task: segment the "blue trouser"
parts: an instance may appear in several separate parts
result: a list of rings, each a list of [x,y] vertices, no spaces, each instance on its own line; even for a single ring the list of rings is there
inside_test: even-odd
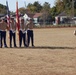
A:
[[[13,33],[12,30],[9,31],[10,35],[10,47],[12,47],[12,40],[13,38],[14,47],[16,47],[16,33]]]
[[[4,40],[4,47],[7,47],[6,40],[6,31],[2,31],[2,38],[1,43],[2,45],[2,40]]]
[[[0,48],[2,48],[2,31],[0,29]]]
[[[33,34],[33,30],[27,30],[27,36],[28,40],[27,38],[28,45],[29,47],[30,40],[31,38],[31,45],[34,46]]]
[[[23,40],[24,46],[28,46],[26,44],[26,33],[23,33],[20,29],[19,34],[19,44],[20,48],[22,44],[22,38]]]

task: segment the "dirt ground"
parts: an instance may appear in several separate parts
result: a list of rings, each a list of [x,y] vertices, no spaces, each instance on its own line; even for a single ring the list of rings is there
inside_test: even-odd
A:
[[[45,29],[34,29],[34,40],[35,48],[30,47],[28,48],[23,48],[25,47],[19,48],[0,48],[0,75],[76,75],[76,36],[72,34],[76,28],[47,28]],[[9,47],[9,43],[8,34],[7,36],[7,43]],[[18,35],[17,37],[17,47],[18,45]]]

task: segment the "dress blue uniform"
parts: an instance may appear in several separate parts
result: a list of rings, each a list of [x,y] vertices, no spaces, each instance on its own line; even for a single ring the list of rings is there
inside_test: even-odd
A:
[[[2,48],[2,40],[1,42],[2,38],[2,32],[0,28],[0,48]]]
[[[23,41],[24,47],[27,47],[26,40],[26,35],[25,26],[24,19],[22,17],[21,20],[19,21],[21,21],[20,25],[19,36],[19,44],[20,48],[22,44],[22,39]]]
[[[10,47],[12,47],[12,41],[13,39],[14,47],[18,47],[16,45],[16,23],[14,19],[15,18],[11,18],[10,29],[9,33],[10,35]]]
[[[6,34],[7,24],[3,18],[2,21],[0,23],[0,38],[1,42],[0,46],[2,47],[3,43],[2,45],[2,39],[4,43],[4,47],[7,47],[6,40]]]
[[[30,41],[31,39],[31,44],[33,48],[34,46],[34,39],[33,35],[34,37],[33,30],[33,24],[32,19],[29,19],[29,23],[27,25],[28,29],[27,30],[27,42],[29,47]]]

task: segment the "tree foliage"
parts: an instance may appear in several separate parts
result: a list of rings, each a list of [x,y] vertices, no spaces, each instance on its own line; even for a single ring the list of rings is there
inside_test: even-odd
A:
[[[44,23],[45,25],[45,21],[49,19],[47,18],[50,18],[50,4],[47,2],[46,1],[43,5],[41,12],[43,13],[43,17]]]
[[[6,6],[5,6],[1,4],[0,5],[0,14],[6,14]]]
[[[27,7],[32,13],[40,12],[42,8],[41,4],[37,1],[36,0],[33,4],[29,3]]]
[[[19,12],[23,14],[25,14],[26,11],[24,7],[20,8],[19,7]]]
[[[57,0],[55,4],[56,6],[57,12],[60,13],[64,11],[64,4],[62,0]]]
[[[55,0],[55,5],[52,7],[49,6],[52,5],[48,2],[44,2],[43,5],[41,4],[37,1],[36,1],[33,3],[29,3],[26,8],[24,7],[19,8],[19,12],[23,14],[24,14],[28,11],[32,13],[38,13],[42,12],[44,15],[46,19],[46,17],[49,18],[47,17],[52,16],[52,18],[53,18],[59,14],[64,11],[69,15],[73,14],[72,13],[72,7],[73,9],[72,1],[74,1],[74,15],[76,15],[76,0]],[[0,13],[2,14],[6,14],[6,6],[1,4],[0,5]]]
[[[63,11],[66,11],[67,14],[69,15],[72,15],[74,11],[74,15],[76,15],[75,11],[76,11],[76,0],[56,0],[56,2],[55,5],[57,9],[57,12],[59,12],[59,13]],[[74,4],[73,4],[73,1],[74,1]],[[75,10],[73,11],[73,10]]]

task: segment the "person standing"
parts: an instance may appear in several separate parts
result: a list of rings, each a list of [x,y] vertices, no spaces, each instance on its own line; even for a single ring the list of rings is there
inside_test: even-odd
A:
[[[1,23],[1,18],[0,21],[0,48],[2,48],[2,40],[1,42],[2,38],[2,34]]]
[[[14,47],[18,47],[16,45],[16,23],[13,17],[11,17],[10,25],[9,36],[10,34],[9,38],[10,36],[10,47],[12,47],[12,38],[13,40]]]
[[[25,27],[24,18],[22,18],[24,17],[20,18],[20,24],[19,37],[19,45],[21,48],[22,43],[22,39],[23,41],[24,47],[27,47],[26,40],[26,34]]]
[[[2,41],[1,43],[2,38],[1,33],[2,35],[1,28],[0,31],[0,48],[2,48]]]
[[[2,21],[0,23],[0,27],[1,39],[1,48],[3,44],[2,41],[4,41],[4,47],[7,47],[6,40],[6,30],[8,26],[7,27],[7,23],[6,23],[4,18],[2,18]]]
[[[29,47],[30,41],[31,39],[31,44],[33,48],[34,46],[34,38],[33,29],[34,23],[33,25],[33,20],[32,19],[28,19],[29,23],[27,25],[28,29],[27,30],[27,42]]]

